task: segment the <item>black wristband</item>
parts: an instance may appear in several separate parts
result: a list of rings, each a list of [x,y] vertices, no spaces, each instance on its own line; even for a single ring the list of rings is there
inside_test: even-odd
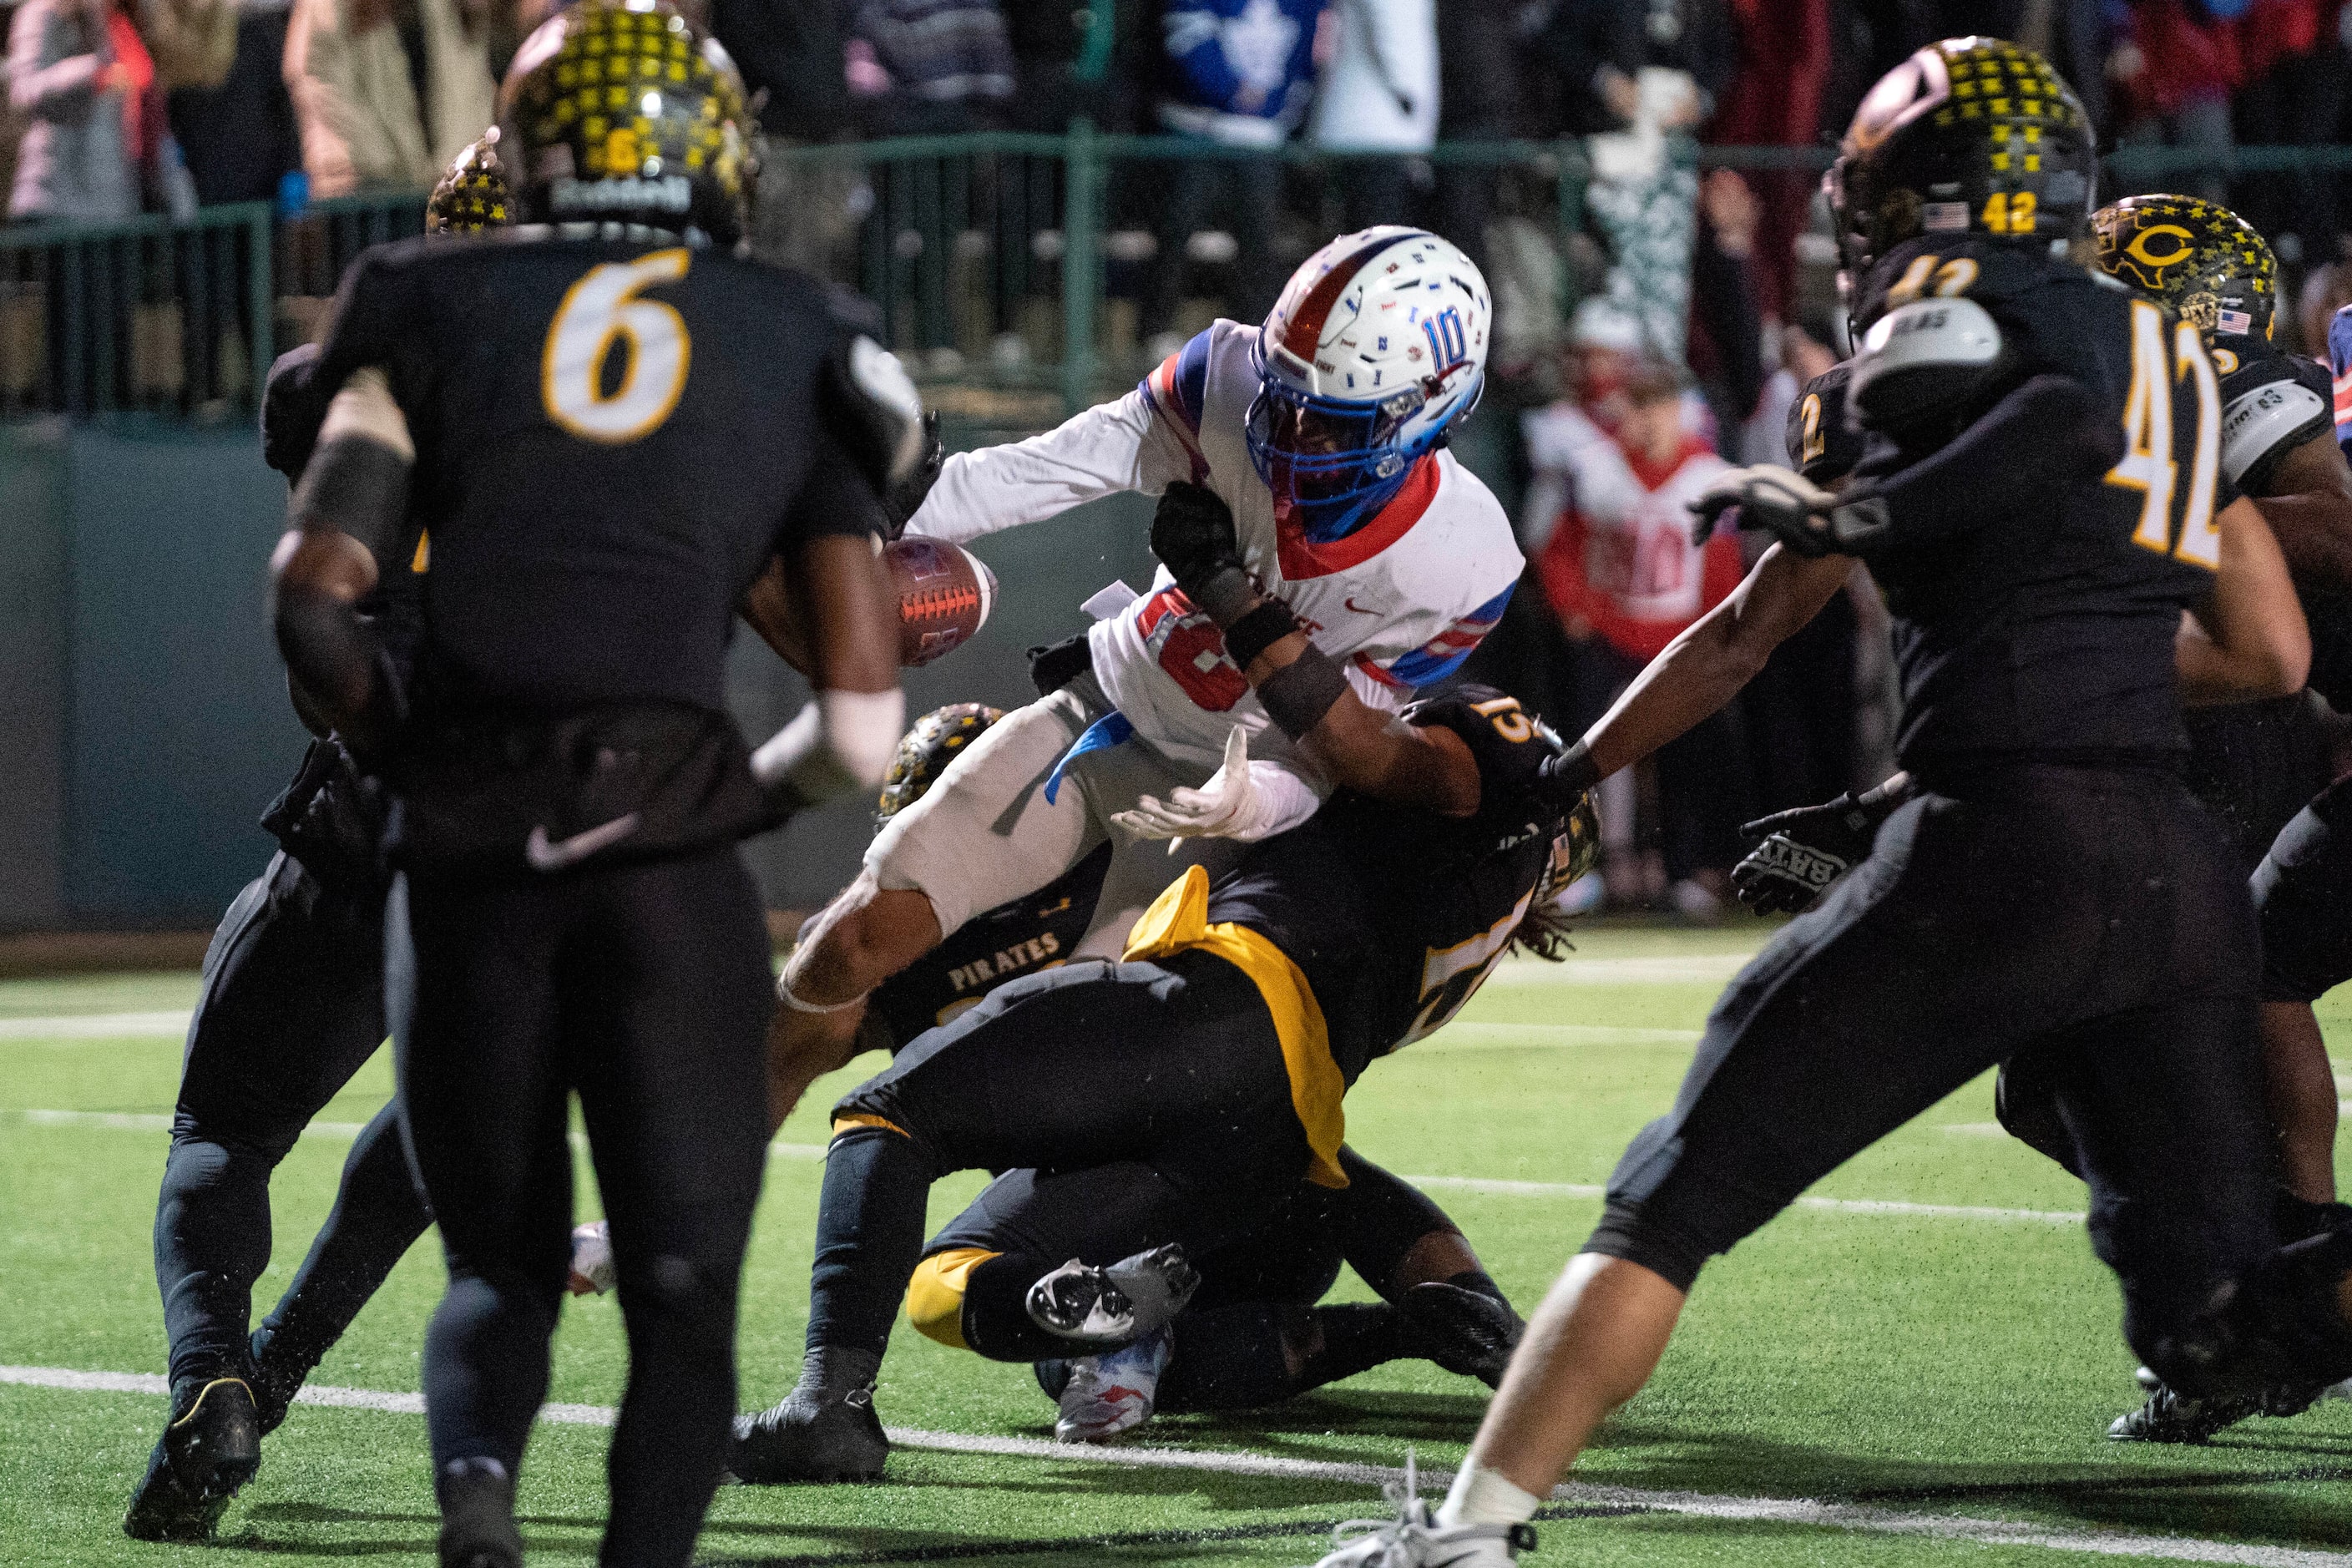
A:
[[[1601,776],[1586,742],[1580,740],[1560,754],[1543,764],[1542,776],[1564,795],[1571,796],[1584,794],[1599,783]]]
[[[1268,717],[1290,738],[1297,741],[1309,732],[1349,690],[1344,671],[1337,662],[1310,644],[1298,659],[1276,672],[1255,689]]]
[[[1281,638],[1302,628],[1287,604],[1278,599],[1266,599],[1223,630],[1224,648],[1234,664],[1245,671],[1251,663]]]

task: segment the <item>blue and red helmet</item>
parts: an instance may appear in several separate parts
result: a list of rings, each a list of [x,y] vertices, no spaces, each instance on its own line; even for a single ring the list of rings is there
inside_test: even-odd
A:
[[[1401,489],[1414,463],[1441,444],[1450,425],[1474,409],[1483,389],[1492,314],[1490,293],[1480,271],[1456,246],[1425,230],[1387,225],[1339,237],[1318,251],[1295,273],[1261,330],[1252,356],[1261,384],[1246,416],[1246,441],[1255,467],[1273,492],[1277,518],[1298,523],[1310,540],[1342,538],[1374,515]]]

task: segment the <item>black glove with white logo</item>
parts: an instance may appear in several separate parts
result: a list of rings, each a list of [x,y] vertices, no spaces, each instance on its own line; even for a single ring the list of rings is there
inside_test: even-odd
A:
[[[1688,508],[1698,520],[1694,540],[1703,544],[1712,534],[1725,512],[1737,509],[1738,528],[1769,531],[1799,555],[1816,559],[1840,550],[1832,515],[1841,506],[1836,496],[1788,469],[1769,464],[1728,470],[1717,476]]]
[[[1732,880],[1738,900],[1756,913],[1799,913],[1811,907],[1840,877],[1870,853],[1879,826],[1904,797],[1881,787],[1858,799],[1851,791],[1828,803],[1783,812],[1742,825],[1741,835],[1758,846],[1732,869]]]

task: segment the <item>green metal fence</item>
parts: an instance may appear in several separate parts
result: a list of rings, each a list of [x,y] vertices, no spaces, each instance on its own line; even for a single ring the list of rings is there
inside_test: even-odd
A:
[[[928,381],[1025,394],[1029,414],[1080,406],[1148,365],[1151,339],[1192,329],[1205,303],[1244,293],[1232,256],[1202,243],[1264,220],[1276,232],[1247,237],[1286,265],[1361,215],[1363,184],[1382,179],[1459,223],[1501,214],[1551,237],[1563,306],[1584,289],[1591,249],[1571,242],[1584,224],[1591,160],[1580,141],[1447,142],[1421,156],[1336,153],[1299,144],[1249,151],[1185,138],[1102,135],[1081,119],[1062,137],[1003,132],[769,149],[754,240],[764,253],[814,268],[880,305],[890,341]],[[207,208],[182,226],[154,216],[107,226],[31,226],[0,229],[0,417],[54,412],[84,417],[140,411],[199,421],[247,413],[276,349],[313,334],[342,268],[365,247],[422,232],[421,194],[323,200],[290,220],[260,205]],[[2199,149],[2132,147],[2107,159],[2116,189],[2149,189],[2168,182],[2352,173],[2352,148],[2244,147],[2218,157]],[[1827,166],[1827,148],[1706,148],[1681,142],[1670,154],[1687,164],[1803,176]],[[1185,286],[1173,289],[1171,247],[1188,247]],[[1800,180],[1779,183],[1777,200],[1799,199]],[[1257,189],[1259,219],[1233,193]],[[1171,208],[1192,213],[1198,224],[1171,225]]]

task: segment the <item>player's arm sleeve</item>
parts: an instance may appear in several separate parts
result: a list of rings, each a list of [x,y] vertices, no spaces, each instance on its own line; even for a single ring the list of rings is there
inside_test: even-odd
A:
[[[2279,377],[2235,395],[2224,406],[2221,433],[2221,460],[2224,471],[2243,494],[2259,497],[2271,496],[2281,466],[2288,454],[2331,428],[2333,414],[2326,376],[2315,363],[2284,362]]]
[[[323,405],[362,369],[374,366],[383,373],[387,389],[414,426],[429,377],[428,344],[431,333],[426,307],[413,274],[403,263],[403,247],[365,250],[347,269],[340,286],[308,384]]]
[[[324,385],[319,374],[320,345],[304,342],[278,356],[272,365],[264,390],[259,419],[264,459],[268,466],[284,475],[290,482],[299,479],[314,447],[335,388]]]
[[[1086,410],[1053,430],[1024,441],[949,456],[923,504],[908,521],[906,533],[959,542],[1056,515],[1073,507],[1116,492],[1132,490],[1157,496],[1176,479],[1205,480],[1208,469],[1198,446],[1199,418],[1213,329],[1197,335],[1126,397]]]
[[[775,542],[778,553],[784,553],[800,542],[823,536],[867,534],[879,539],[887,530],[883,504],[866,467],[854,459],[833,436],[819,430],[814,436],[809,469],[787,509]]]

